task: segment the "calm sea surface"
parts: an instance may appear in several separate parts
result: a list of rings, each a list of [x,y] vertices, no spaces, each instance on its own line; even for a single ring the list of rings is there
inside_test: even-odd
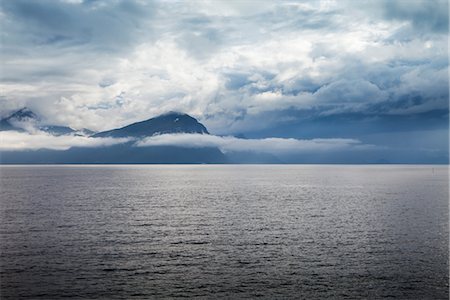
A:
[[[168,298],[185,297],[238,299],[261,297],[270,299],[289,298],[351,298],[449,299],[448,166],[374,166],[254,165],[250,166],[220,165],[143,165],[139,166],[0,166],[1,228],[0,234],[1,264],[1,299],[37,298],[52,299],[67,297],[80,298]]]

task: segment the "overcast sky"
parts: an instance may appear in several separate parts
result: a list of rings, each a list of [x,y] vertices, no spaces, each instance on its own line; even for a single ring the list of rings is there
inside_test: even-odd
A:
[[[445,151],[448,145],[448,1],[418,0],[390,1],[174,1],[2,0],[0,17],[1,37],[1,71],[0,102],[2,116],[19,107],[28,106],[50,123],[97,130],[104,130],[147,119],[161,113],[173,110],[189,113],[205,124],[213,134],[243,134],[248,137],[355,138],[371,143],[394,146],[400,137],[413,146]],[[419,143],[426,136],[428,141],[426,146]]]

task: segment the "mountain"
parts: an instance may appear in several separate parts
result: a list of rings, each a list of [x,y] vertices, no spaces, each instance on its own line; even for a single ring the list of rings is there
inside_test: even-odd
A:
[[[95,137],[145,137],[157,134],[182,133],[190,133],[209,134],[209,133],[205,126],[197,121],[196,119],[186,114],[177,112],[171,112],[140,122],[134,123],[124,127],[98,133],[92,136]]]
[[[26,131],[26,128],[31,126],[31,127],[48,133],[56,136],[79,133],[77,131],[69,127],[64,126],[50,125],[41,125],[41,119],[33,112],[29,108],[25,107],[0,120],[0,131]],[[79,134],[85,135],[83,131]]]
[[[64,164],[73,163],[130,164],[139,163],[146,164],[161,163],[165,164],[182,163],[196,164],[209,163],[228,163],[228,158],[216,147],[201,147],[195,148],[176,146],[136,146],[136,140],[110,146],[94,147],[72,147],[66,150],[52,150],[48,149],[30,150],[20,150],[2,151],[0,157],[0,163],[7,164]],[[205,126],[200,123],[194,118],[186,114],[175,112],[171,112],[166,114],[120,128],[91,135],[92,138],[103,137],[132,137],[141,138],[157,134],[172,133],[190,133],[209,134]],[[16,113],[2,120],[2,130],[21,130],[15,126],[15,121],[10,123],[9,121],[19,119],[27,122],[38,123],[28,119],[39,120],[31,111],[27,110]],[[75,131],[69,127],[48,125],[50,126],[34,126],[53,135],[87,135],[90,131],[86,129]]]
[[[39,119],[36,114],[26,107],[23,108],[13,113],[8,117],[5,120],[9,122],[14,120],[19,121],[38,120],[40,120]]]
[[[40,126],[39,129],[46,132],[56,136],[62,135],[66,135],[77,132],[75,130],[69,127],[63,126],[50,125],[48,126]]]
[[[39,119],[36,114],[34,114],[31,110],[26,107],[23,108],[0,120],[0,131],[12,130],[23,131],[23,128],[19,127],[21,123],[35,123],[39,121]]]
[[[143,121],[131,124],[124,127],[98,133],[96,133],[88,129],[83,129],[78,131],[66,126],[50,125],[42,125],[41,119],[33,112],[29,108],[25,107],[0,120],[0,131],[24,131],[31,126],[32,128],[40,130],[56,136],[72,134],[79,135],[97,137],[135,137],[139,138],[151,136],[156,134],[179,133],[189,133],[210,134],[205,126],[192,117],[186,114],[177,112],[171,112]]]

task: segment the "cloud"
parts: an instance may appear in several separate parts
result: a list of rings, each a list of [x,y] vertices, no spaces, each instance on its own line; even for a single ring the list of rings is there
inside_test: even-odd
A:
[[[44,50],[68,49],[82,46],[95,52],[107,52],[124,50],[142,37],[142,27],[146,22],[150,22],[155,9],[152,2],[115,0],[111,1],[60,1],[44,0],[38,1],[19,0],[2,2],[1,10],[5,18],[2,23],[8,34],[4,34],[6,41],[9,45],[14,45],[34,44],[38,48],[32,50],[40,52]]]
[[[195,148],[210,147],[216,147],[225,152],[250,152],[276,154],[294,154],[317,151],[322,152],[329,152],[341,150],[360,150],[375,149],[376,147],[372,145],[366,145],[355,139],[343,139],[339,138],[325,139],[318,139],[302,140],[290,138],[275,138],[253,139],[243,139],[230,136],[220,136],[196,134],[164,134],[150,137],[137,142],[136,145],[141,147],[150,146],[174,146]]]
[[[215,134],[251,133],[282,125],[294,118],[305,118],[314,122],[325,116],[357,114],[362,118],[382,118],[387,115],[423,115],[421,123],[433,122],[427,115],[437,110],[448,110],[448,1],[260,1],[257,6],[251,1],[224,2],[208,1],[187,2],[183,1],[34,1],[3,1],[0,7],[1,44],[0,58],[2,71],[0,86],[0,107],[9,110],[26,106],[43,115],[47,122],[79,129],[85,127],[95,130],[106,130],[149,118],[169,110],[183,111],[197,117]]]
[[[397,1],[382,0],[381,2],[383,15],[387,19],[391,19],[403,21],[409,21],[416,30],[432,32],[447,33],[448,31],[448,13],[449,5],[447,0],[421,0],[409,1],[405,0]]]
[[[169,134],[155,135],[144,139],[128,138],[96,138],[74,135],[70,135],[54,136],[38,130],[34,130],[30,132],[4,131],[0,131],[1,151],[16,151],[46,149],[59,150],[66,150],[73,147],[103,147],[131,142],[130,146],[144,147],[161,146],[169,146],[193,148],[203,148],[207,147],[218,148],[224,153],[233,152],[243,152],[264,153],[274,155],[284,155],[308,153],[318,153],[322,152],[329,153],[337,151],[356,151],[380,149],[383,148],[372,145],[362,143],[358,140],[341,138],[317,139],[270,138],[256,139],[246,139],[229,136],[220,136],[200,134]]]
[[[331,84],[322,86],[314,95],[320,102],[339,103],[359,103],[379,101],[387,99],[388,93],[379,89],[377,85],[365,80],[358,79],[356,80],[338,80],[331,83]]]
[[[62,150],[66,150],[72,147],[103,147],[126,142],[130,140],[126,138],[93,138],[81,136],[70,135],[54,136],[47,133],[38,131],[33,133],[20,132],[14,131],[0,131],[0,151],[9,151],[32,150],[45,149]]]

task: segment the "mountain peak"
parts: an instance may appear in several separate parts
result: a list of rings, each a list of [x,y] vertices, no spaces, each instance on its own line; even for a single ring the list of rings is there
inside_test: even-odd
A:
[[[42,119],[27,107],[24,107],[11,114],[7,117],[0,120],[0,131],[17,131],[21,132],[25,131],[36,130],[44,131],[53,135],[62,135],[71,134],[75,132],[71,127],[52,125],[46,125],[41,123]]]
[[[25,107],[24,107],[11,114],[7,117],[0,120],[0,131],[10,130],[14,130],[23,131],[23,124],[33,123],[35,123],[40,120],[39,119],[37,115],[32,112],[29,108]],[[17,125],[20,124],[22,125]]]
[[[31,119],[32,120],[37,120],[39,119],[37,115],[28,108],[27,107],[23,107],[6,118],[6,120],[26,121]]]
[[[169,112],[147,120],[131,124],[127,126],[120,128],[102,132],[101,132],[93,136],[98,137],[142,137],[151,136],[159,134],[184,133],[190,133],[209,134],[209,133],[205,126],[192,117],[187,114],[179,112],[170,111]]]

